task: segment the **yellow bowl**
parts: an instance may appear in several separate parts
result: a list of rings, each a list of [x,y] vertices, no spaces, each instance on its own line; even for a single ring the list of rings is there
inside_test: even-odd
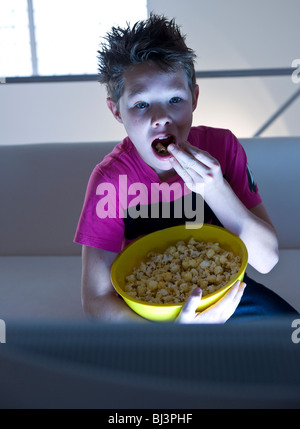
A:
[[[243,280],[244,275],[248,260],[248,255],[246,247],[242,240],[237,236],[223,228],[212,225],[204,224],[200,229],[189,229],[182,225],[168,228],[151,233],[138,239],[129,245],[118,255],[113,264],[111,270],[111,277],[112,283],[116,291],[124,300],[130,308],[142,317],[155,321],[170,321],[175,319],[181,310],[184,303],[162,304],[149,303],[132,297],[124,291],[125,281],[126,276],[132,273],[132,269],[146,259],[148,252],[154,250],[154,251],[163,252],[171,245],[181,240],[186,241],[193,237],[196,241],[214,242],[218,242],[221,247],[232,252],[241,258],[241,267],[237,274],[225,285],[216,291],[203,297],[197,311],[203,310],[214,303],[223,296],[228,289],[235,284],[237,280]]]

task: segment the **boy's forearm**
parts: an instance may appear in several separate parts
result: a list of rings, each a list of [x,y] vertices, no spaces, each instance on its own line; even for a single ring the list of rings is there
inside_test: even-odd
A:
[[[99,249],[83,246],[82,263],[83,263],[82,276],[82,303],[84,313],[89,317],[105,321],[117,322],[144,321],[144,319],[131,310],[125,302],[117,296],[115,291],[111,282],[110,274],[111,266],[117,254],[111,252],[107,252]]]
[[[84,303],[84,310],[87,316],[106,322],[146,322],[146,319],[143,318],[130,309],[128,305],[121,299],[112,293],[107,295],[91,298]]]
[[[224,227],[239,236],[244,242],[248,250],[249,258],[249,263],[260,272],[265,273],[271,270],[278,260],[278,243],[276,233],[272,225],[255,215],[243,205],[226,180],[223,184],[217,188],[205,190],[204,198],[210,206]]]

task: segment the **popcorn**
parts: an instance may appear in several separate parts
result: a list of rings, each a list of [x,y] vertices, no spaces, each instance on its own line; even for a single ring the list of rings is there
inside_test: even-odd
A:
[[[217,290],[224,286],[239,270],[241,266],[241,260],[239,256],[235,256],[232,252],[224,249],[218,243],[206,242],[199,242],[192,238],[186,242],[181,240],[174,245],[168,247],[164,253],[160,253],[152,251],[147,254],[147,259],[141,263],[138,267],[134,267],[131,274],[127,276],[124,290],[128,295],[146,302],[162,304],[173,303],[181,303],[186,301],[192,290],[199,286],[202,290],[204,296]]]

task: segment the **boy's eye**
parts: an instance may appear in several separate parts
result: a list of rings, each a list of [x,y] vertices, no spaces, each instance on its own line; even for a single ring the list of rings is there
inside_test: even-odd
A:
[[[134,106],[138,109],[144,109],[149,106],[149,104],[145,102],[140,102],[138,103]]]
[[[172,97],[169,102],[172,104],[179,103],[181,100],[181,98],[179,97]]]

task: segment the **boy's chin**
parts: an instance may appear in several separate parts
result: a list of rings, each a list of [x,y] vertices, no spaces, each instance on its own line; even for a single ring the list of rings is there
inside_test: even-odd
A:
[[[156,163],[154,160],[153,164],[153,168],[159,170],[163,171],[167,171],[173,168],[170,162],[170,158],[172,157],[167,157],[169,158],[166,158],[161,161],[156,160]]]
[[[156,163],[156,165],[152,165],[152,168],[155,170],[159,177],[169,177],[175,174],[175,171],[173,167],[169,161],[167,160],[166,160],[162,163]]]

